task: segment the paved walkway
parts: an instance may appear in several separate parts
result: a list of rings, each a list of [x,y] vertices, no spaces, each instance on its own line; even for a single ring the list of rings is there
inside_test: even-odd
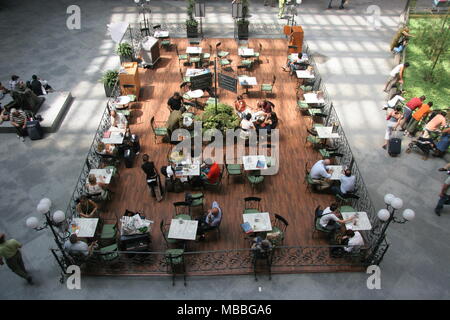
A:
[[[48,80],[56,89],[72,91],[75,101],[57,133],[46,136],[44,140],[22,143],[12,134],[0,134],[2,189],[0,193],[0,229],[24,243],[25,262],[36,279],[36,287],[27,286],[4,267],[0,269],[1,288],[0,298],[85,299],[101,298],[194,299],[312,299],[335,299],[450,298],[448,269],[450,213],[437,217],[432,212],[444,176],[435,170],[444,164],[443,160],[421,160],[419,155],[403,153],[400,158],[389,158],[382,148],[385,122],[381,106],[385,98],[382,89],[393,61],[387,49],[392,35],[395,31],[405,1],[376,1],[381,10],[379,30],[366,25],[367,8],[376,2],[367,0],[351,1],[345,10],[324,10],[327,1],[304,0],[299,10],[298,22],[304,27],[306,40],[318,58],[318,66],[338,113],[375,205],[381,209],[383,195],[389,191],[401,197],[406,205],[416,211],[417,220],[404,225],[392,225],[388,233],[391,246],[382,264],[382,290],[367,290],[366,285],[367,274],[321,274],[277,275],[270,281],[263,278],[257,283],[250,277],[214,277],[190,278],[185,289],[180,282],[174,289],[169,279],[111,278],[83,278],[82,290],[70,291],[58,282],[58,269],[47,249],[53,245],[50,232],[31,232],[24,227],[24,220],[34,213],[39,199],[46,196],[53,200],[55,208],[65,209],[106,103],[102,86],[98,81],[102,71],[119,65],[112,42],[107,34],[106,25],[112,21],[136,21],[137,9],[129,0],[107,1],[77,1],[81,8],[81,30],[66,29],[66,7],[72,4],[70,0],[38,2],[27,0],[20,4],[6,3],[0,11],[0,27],[9,31],[3,35],[1,57],[4,62],[0,67],[0,81],[5,82],[13,72],[27,80],[34,72]],[[226,1],[216,1],[208,5],[204,28],[206,37],[233,37],[233,27],[228,0],[224,9],[218,9]],[[263,7],[261,1],[253,0],[251,10],[254,35],[262,37],[283,25],[284,21],[276,19],[277,8]],[[152,21],[182,26],[185,19],[183,1],[152,1]],[[31,25],[34,34],[28,32]],[[281,32],[273,36],[282,37]]]

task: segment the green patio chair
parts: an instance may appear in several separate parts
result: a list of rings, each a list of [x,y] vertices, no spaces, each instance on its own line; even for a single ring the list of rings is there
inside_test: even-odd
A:
[[[247,197],[245,198],[244,199],[244,207],[243,214],[254,213],[262,212],[261,211],[260,207],[261,199],[262,198],[256,197]]]
[[[154,116],[153,116],[150,121],[151,127],[154,135],[155,143],[156,145],[157,141],[157,137],[167,137],[168,135],[168,129],[169,128],[165,127],[165,122],[160,121],[160,122],[155,121]]]
[[[243,176],[243,169],[241,164],[226,164],[225,169],[226,167],[227,175],[228,184],[229,182],[230,177],[238,177],[242,178]]]
[[[109,262],[119,258],[119,252],[117,244],[114,244],[107,246],[100,249],[99,252],[99,256],[101,260]]]

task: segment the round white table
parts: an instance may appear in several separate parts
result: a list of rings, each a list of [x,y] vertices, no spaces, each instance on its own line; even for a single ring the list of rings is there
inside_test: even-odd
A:
[[[117,109],[121,109],[126,108],[126,105],[131,102],[131,100],[129,96],[120,96],[116,99],[118,100],[114,100],[113,103],[116,107]]]

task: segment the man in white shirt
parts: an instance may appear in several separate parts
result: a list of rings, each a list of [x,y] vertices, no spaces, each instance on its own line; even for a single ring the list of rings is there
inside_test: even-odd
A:
[[[349,246],[344,247],[344,250],[349,253],[356,249],[360,248],[359,247],[364,245],[364,241],[360,232],[351,230],[346,230],[345,234],[342,238],[342,240],[348,239],[348,243],[346,244]]]
[[[340,177],[340,186],[333,186],[331,190],[335,195],[338,194],[342,197],[345,198],[355,198],[357,199],[360,198],[352,193],[355,191],[356,180],[356,177],[353,175],[351,175],[351,170],[347,168],[344,172],[344,173],[345,174]]]
[[[332,204],[329,208],[326,208],[323,212],[319,222],[322,227],[330,231],[335,231],[339,229],[341,225],[339,224],[344,224],[354,219],[355,217],[353,216],[347,219],[339,219],[337,215],[339,214],[339,210],[337,205],[336,204]]]
[[[93,249],[94,245],[96,245],[96,242],[94,242],[89,246],[84,242],[83,241],[79,241],[77,236],[76,234],[72,234],[69,238],[64,244],[64,250],[68,253],[72,255],[74,254],[77,255],[77,254],[82,255],[86,257],[91,254]]]
[[[392,88],[395,83],[400,82],[398,83],[403,83],[403,76],[405,68],[409,67],[409,62],[404,62],[406,63],[400,64],[398,65],[391,70],[389,79],[388,80],[385,86],[384,91],[387,92]]]
[[[215,200],[212,204],[212,208],[208,210],[208,212],[206,215],[199,219],[199,226],[197,232],[200,236],[200,240],[204,240],[205,238],[205,232],[209,230],[213,229],[219,226],[222,218],[222,213],[221,209],[219,205]]]
[[[242,119],[240,125],[243,130],[248,130],[255,129],[255,127],[252,121],[251,122],[252,117],[251,113],[247,113],[244,119]]]
[[[311,169],[310,174],[310,176],[313,181],[313,182],[317,184],[317,189],[320,190],[324,190],[330,188],[331,186],[330,177],[331,179],[332,175],[328,167],[331,163],[332,162],[328,159],[324,159],[326,160],[320,160],[315,163]]]

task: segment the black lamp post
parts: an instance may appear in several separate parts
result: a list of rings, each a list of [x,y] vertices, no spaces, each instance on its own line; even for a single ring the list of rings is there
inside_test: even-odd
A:
[[[215,98],[214,96],[215,102],[215,113],[217,113],[217,67],[218,49],[221,44],[221,42],[217,42],[215,46],[216,47],[215,49],[216,53],[214,59],[214,85],[215,91],[214,89]]]
[[[146,16],[146,14],[147,10],[150,14],[151,12],[151,10],[147,7],[146,9],[146,5],[148,6],[150,2],[150,0],[134,0],[137,6],[140,6],[143,16],[144,20],[144,26],[145,27],[141,28],[141,33],[144,32],[145,32],[148,37],[150,34],[150,24]]]
[[[66,219],[64,212],[60,210],[55,211],[52,216],[50,212],[51,203],[50,199],[45,198],[40,201],[37,207],[38,212],[44,215],[45,221],[43,225],[39,227],[39,219],[35,217],[29,217],[26,221],[26,226],[37,231],[40,231],[49,227],[54,237],[54,240],[64,259],[64,261],[69,261],[63,247],[62,241],[64,241],[65,237],[60,235],[58,231],[54,228],[62,225]]]
[[[386,236],[387,229],[391,222],[398,223],[402,224],[413,220],[415,217],[415,212],[411,209],[405,209],[402,214],[403,218],[399,219],[399,218],[395,216],[396,211],[401,209],[403,206],[403,200],[391,194],[385,194],[384,201],[386,205],[386,209],[380,209],[377,214],[377,217],[384,223],[381,232],[377,234],[378,238],[376,243],[368,260],[368,261],[372,261],[379,249]]]

